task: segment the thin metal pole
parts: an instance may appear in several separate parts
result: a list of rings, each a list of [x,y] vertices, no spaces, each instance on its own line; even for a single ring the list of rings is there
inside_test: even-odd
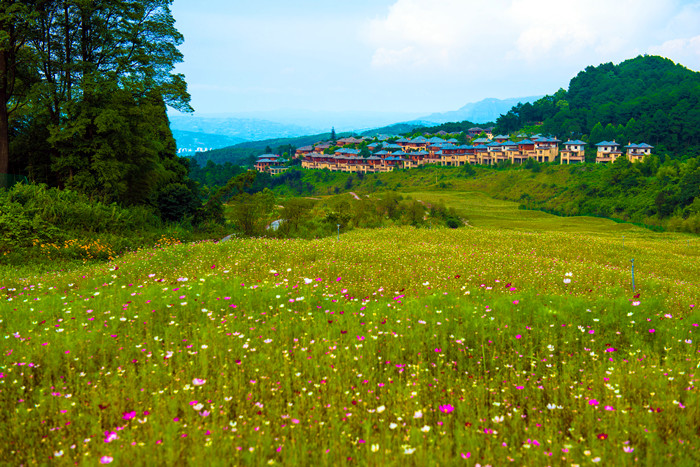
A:
[[[631,259],[631,272],[632,282],[633,292],[635,291],[635,287],[634,272],[634,259]]]

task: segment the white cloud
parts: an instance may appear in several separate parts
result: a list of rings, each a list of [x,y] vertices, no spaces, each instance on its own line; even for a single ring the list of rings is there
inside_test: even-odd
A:
[[[696,70],[700,70],[700,35],[689,38],[675,39],[667,41],[660,45],[650,47],[649,52],[651,54],[664,56],[684,65],[689,68]]]
[[[688,5],[681,5],[679,0],[499,0],[488,2],[478,2],[458,0],[396,0],[385,17],[371,21],[367,26],[366,37],[375,50],[371,65],[378,67],[389,67],[434,72],[436,67],[444,71],[467,73],[475,69],[476,63],[482,71],[489,66],[496,70],[512,69],[513,65],[533,69],[560,65],[562,61],[584,65],[631,58],[635,52],[647,50],[652,44],[675,38],[670,28],[660,40],[657,36],[673,22],[682,24],[684,30],[693,27],[685,18],[690,14],[700,14],[697,0]]]

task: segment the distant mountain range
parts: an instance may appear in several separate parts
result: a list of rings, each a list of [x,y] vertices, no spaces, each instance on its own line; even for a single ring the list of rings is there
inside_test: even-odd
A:
[[[475,103],[469,103],[457,110],[443,113],[434,113],[424,117],[419,117],[415,114],[395,112],[319,112],[299,110],[285,110],[273,112],[253,112],[234,114],[194,115],[182,115],[170,116],[171,128],[181,154],[200,152],[204,149],[218,149],[243,142],[296,137],[328,132],[333,128],[338,132],[352,132],[359,133],[378,128],[392,125],[417,127],[466,120],[478,123],[492,122],[519,103],[533,102],[542,96],[533,96],[520,98],[502,99],[488,98]]]
[[[450,122],[458,122],[467,120],[473,122],[480,123],[495,122],[500,115],[505,114],[513,107],[519,103],[531,103],[539,99],[544,96],[530,96],[526,97],[503,99],[489,98],[473,103],[469,103],[457,110],[443,113],[434,113],[424,117],[420,117],[419,120],[440,124]]]

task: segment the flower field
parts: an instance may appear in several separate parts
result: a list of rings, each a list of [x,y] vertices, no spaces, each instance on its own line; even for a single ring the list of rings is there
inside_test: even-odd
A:
[[[624,240],[614,233],[531,232],[485,228],[437,229],[394,228],[354,231],[339,237],[312,241],[257,239],[164,246],[119,257],[107,263],[20,279],[1,269],[0,342],[0,459],[13,464],[262,465],[592,465],[700,465],[700,350],[700,250],[697,239],[630,230]],[[630,276],[634,257],[635,291]]]

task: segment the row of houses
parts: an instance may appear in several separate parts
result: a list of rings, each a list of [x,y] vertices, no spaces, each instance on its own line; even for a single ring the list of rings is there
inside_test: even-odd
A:
[[[538,135],[515,142],[507,135],[496,135],[493,139],[479,138],[472,140],[470,145],[460,144],[458,140],[419,136],[411,139],[399,138],[392,142],[375,141],[367,145],[370,155],[347,146],[361,144],[365,140],[358,138],[345,138],[337,142],[336,146],[341,146],[331,154],[324,153],[331,147],[331,143],[322,143],[297,149],[296,155],[302,158],[302,168],[349,172],[388,172],[398,168],[414,168],[427,164],[434,164],[444,166],[462,166],[468,164],[493,165],[507,161],[513,164],[521,164],[529,160],[540,162],[554,162],[558,156],[561,164],[581,163],[585,161],[585,142],[578,140],[566,141],[560,150],[561,141],[555,138]],[[624,155],[632,162],[638,162],[651,153],[652,146],[645,143],[628,145],[623,148],[626,152],[621,152],[619,143],[604,141],[597,144],[596,163],[609,163]],[[259,158],[254,167],[261,171],[269,171],[274,174],[284,170],[284,161],[278,156],[267,154]]]
[[[558,156],[561,164],[581,163],[585,161],[585,142],[577,140],[563,142],[563,149],[559,149],[560,139],[539,136],[515,142],[509,140],[507,136],[498,136],[491,140],[474,140],[471,145],[461,145],[438,138],[428,139],[421,137],[410,140],[400,139],[379,149],[368,144],[368,149],[377,151],[368,157],[363,157],[359,150],[343,148],[336,150],[334,154],[326,154],[310,148],[301,148],[298,152],[303,156],[302,167],[310,169],[328,169],[333,171],[356,172],[387,172],[397,168],[413,168],[426,164],[435,164],[443,166],[462,166],[468,164],[493,165],[507,161],[513,164],[521,164],[530,159],[540,162],[554,162]],[[605,141],[597,144],[596,163],[614,162],[617,158],[623,156],[619,143]],[[652,146],[642,143],[625,146],[625,156],[632,162],[638,162],[651,153]]]

